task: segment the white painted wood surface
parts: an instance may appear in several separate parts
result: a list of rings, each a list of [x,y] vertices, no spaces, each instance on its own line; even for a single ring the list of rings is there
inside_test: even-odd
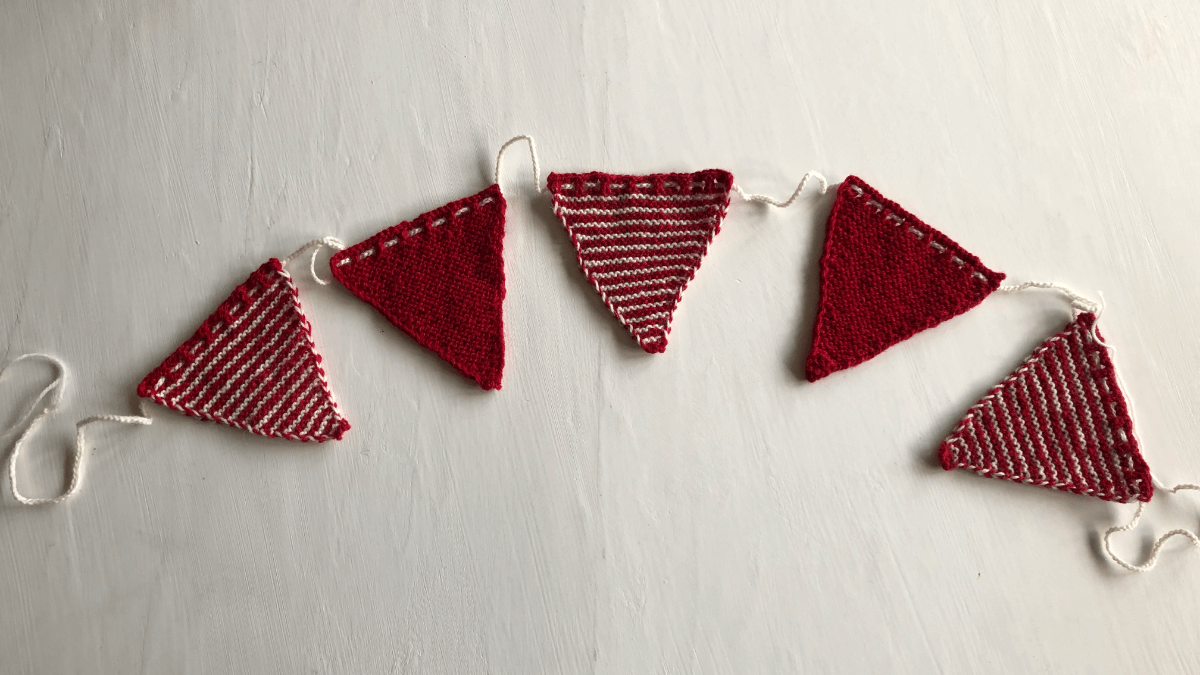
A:
[[[934,449],[965,409],[1068,318],[1066,305],[1048,296],[994,297],[970,313],[815,386],[797,379],[815,311],[817,260],[830,199],[808,196],[784,213],[737,202],[681,306],[665,355],[642,355],[586,284],[546,197],[533,194],[527,162],[516,153],[506,163],[510,217],[506,242],[508,364],[501,393],[483,393],[341,289],[299,283],[334,389],[354,427],[344,442],[314,447],[271,441],[153,408],[154,426],[96,431],[84,493],[62,508],[21,509],[6,491],[0,515],[0,671],[7,673],[358,673],[1179,672],[1200,667],[1195,635],[1200,559],[1176,541],[1152,575],[1123,574],[1100,557],[1097,534],[1133,508],[935,468]],[[518,132],[536,135],[548,170],[731,170],[746,189],[785,197],[805,170],[860,176],[1015,280],[1056,279],[1108,301],[1101,325],[1116,346],[1149,464],[1165,482],[1197,477],[1197,353],[1200,11],[1186,0],[962,2],[549,2],[463,3],[5,0],[0,18],[0,357],[50,350],[74,365],[69,402],[38,437],[20,474],[36,495],[60,490],[73,419],[97,412],[134,412],[134,386],[258,265],[314,236],[333,234],[351,242],[487,185],[496,148]],[[1145,530],[1120,542],[1123,553],[1140,556],[1151,530],[1197,525],[1194,497],[1154,501]],[[0,381],[0,423],[9,424],[49,372],[25,366]]]

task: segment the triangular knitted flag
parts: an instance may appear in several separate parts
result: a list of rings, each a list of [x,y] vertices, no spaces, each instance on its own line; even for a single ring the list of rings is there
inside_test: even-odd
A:
[[[1089,495],[1116,502],[1149,501],[1154,490],[1149,468],[1140,454],[1127,404],[1122,394],[1109,353],[1094,330],[1095,314],[1083,313],[1058,334],[1045,341],[1019,368],[970,409],[953,433],[942,444],[938,454],[944,470],[966,468],[985,476]]]
[[[145,377],[138,387],[138,395],[188,415],[237,427],[263,436],[317,442],[341,438],[351,425],[341,416],[331,394],[312,339],[310,325],[301,310],[297,288],[279,260],[271,259],[257,270],[229,296],[184,344]]]
[[[895,344],[973,308],[997,288],[1006,275],[989,270],[977,258],[938,231],[884,197],[860,179],[851,175],[840,186],[827,223],[824,251],[820,264],[820,299],[813,331],[813,345],[806,364],[806,379],[814,382],[832,373],[864,362]]]
[[[645,352],[664,352],[674,311],[688,282],[693,278],[728,208],[733,175],[720,169],[697,172],[635,176],[600,173],[550,174],[546,183],[553,196],[553,206],[574,243],[580,267],[618,321],[627,328]]]
[[[473,196],[455,201],[387,229],[358,244],[334,255],[329,263],[334,277],[355,295],[381,312],[386,318],[425,347],[433,351],[485,389],[500,389],[504,363],[503,302],[505,295],[503,248],[506,202],[497,184]]]

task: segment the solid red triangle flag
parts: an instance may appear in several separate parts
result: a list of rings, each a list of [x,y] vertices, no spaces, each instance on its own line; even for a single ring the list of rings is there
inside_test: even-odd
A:
[[[1149,501],[1154,491],[1150,471],[1140,453],[1126,402],[1121,392],[1109,352],[1094,329],[1095,315],[1084,312],[1061,332],[1044,342],[1019,368],[970,409],[953,433],[940,445],[939,456],[943,469],[968,469],[987,476],[1093,496],[1113,502]]]
[[[500,389],[504,363],[503,304],[505,285],[503,262],[503,243],[506,203],[498,185],[492,185],[478,194],[449,204],[384,230],[366,240],[331,257],[330,265],[334,277],[355,295],[381,312],[389,321],[486,389]]]
[[[279,260],[271,258],[234,291],[183,345],[144,378],[138,387],[138,395],[188,415],[237,427],[266,437],[318,442],[341,438],[351,425],[341,416],[331,394],[312,339],[310,325],[300,309],[297,288]]]
[[[825,246],[820,265],[820,301],[813,331],[813,345],[806,364],[806,377],[810,382],[870,359],[895,344],[973,308],[997,288],[1006,275],[988,270],[979,259],[939,232],[878,193],[858,177],[850,176],[841,185],[827,222]]]
[[[560,217],[573,242],[580,267],[618,321],[627,328],[644,351],[652,353],[664,352],[674,311],[688,282],[692,279],[722,221],[729,203],[733,175],[720,169],[697,172],[635,176],[600,173],[566,174],[551,173],[547,181],[556,214]]]

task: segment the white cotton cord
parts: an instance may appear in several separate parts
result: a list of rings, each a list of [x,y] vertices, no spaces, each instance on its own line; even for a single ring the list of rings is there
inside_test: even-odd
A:
[[[540,170],[535,141],[530,135],[520,135],[511,139],[501,146],[497,156],[494,178],[494,183],[499,185],[501,177],[501,162],[504,154],[507,149],[514,144],[522,140],[527,141],[531,157],[533,173],[533,180],[535,189],[539,194],[543,190],[540,180]]]
[[[819,194],[824,195],[828,190],[828,181],[823,175],[815,171],[809,171],[803,176],[795,190],[787,200],[780,201],[764,195],[746,193],[742,188],[735,183],[732,187],[744,201],[764,203],[779,208],[785,208],[791,205],[800,195],[810,179],[816,179],[820,185],[818,189]]]
[[[32,407],[19,421],[2,434],[0,438],[5,438],[23,425],[32,414],[32,419],[14,443],[10,456],[8,470],[11,489],[14,496],[22,505],[35,506],[61,503],[79,492],[83,481],[84,460],[86,452],[85,437],[85,427],[95,422],[110,422],[140,425],[150,425],[153,419],[142,416],[102,415],[91,416],[77,422],[76,448],[72,462],[70,483],[64,492],[54,498],[34,498],[23,495],[17,487],[17,464],[23,444],[35,431],[43,419],[57,408],[62,399],[66,382],[66,367],[57,357],[39,353],[33,353],[18,357],[0,370],[0,376],[13,364],[28,358],[40,358],[54,366],[57,374],[54,380],[35,397]],[[40,412],[36,412],[39,405],[48,395],[51,399]]]
[[[1134,572],[1148,572],[1156,565],[1162,547],[1166,541],[1176,536],[1183,536],[1190,540],[1193,546],[1200,547],[1200,536],[1193,532],[1183,529],[1172,530],[1162,535],[1154,543],[1147,559],[1142,565],[1137,565],[1124,560],[1111,549],[1111,537],[1116,533],[1129,531],[1135,528],[1140,520],[1145,506],[1145,502],[1140,502],[1132,519],[1126,525],[1110,527],[1104,534],[1103,541],[1105,551],[1114,562],[1127,570]],[[1192,484],[1180,484],[1164,491],[1171,493],[1175,493],[1182,490],[1200,490],[1200,485]]]
[[[1024,291],[1028,289],[1044,289],[1057,291],[1068,298],[1073,308],[1082,312],[1089,312],[1095,314],[1102,311],[1102,305],[1081,295],[1064,285],[1052,282],[1029,281],[1016,285],[1003,285],[997,288],[998,292],[1010,293]]]
[[[137,425],[152,425],[152,419],[147,417],[103,414],[89,417],[77,422],[76,446],[72,463],[71,478],[68,488],[61,494],[52,498],[33,498],[22,495],[17,486],[17,463],[22,443],[32,432],[45,415],[44,412],[38,415],[14,445],[10,459],[9,470],[10,485],[14,496],[20,503],[29,506],[49,505],[61,503],[78,493],[82,485],[84,464],[84,459],[86,454],[85,427],[95,422],[110,422]]]
[[[1094,312],[1095,318],[1090,331],[1091,336],[1094,341],[1107,349],[1111,355],[1115,355],[1116,349],[1100,337],[1098,330],[1099,321],[1106,308],[1106,302],[1102,292],[1097,292],[1100,299],[1097,310]],[[1118,383],[1124,391],[1125,389],[1124,383],[1120,379],[1119,373],[1117,373]]]
[[[338,239],[332,236],[328,236],[323,238],[311,240],[282,260],[282,264],[285,266],[311,248],[312,252],[310,260],[310,273],[315,282],[321,285],[329,285],[332,281],[321,278],[316,271],[316,260],[318,255],[322,249],[327,247],[337,251],[345,250],[345,245]]]
[[[52,365],[56,373],[54,380],[43,389],[34,399],[29,409],[8,429],[0,435],[0,439],[6,438],[27,422],[37,411],[38,406],[47,395],[52,393],[49,403],[38,415],[43,416],[57,408],[63,396],[67,376],[64,364],[56,357],[42,353],[28,353],[16,358],[0,369],[0,379],[8,368],[26,359],[40,359]]]

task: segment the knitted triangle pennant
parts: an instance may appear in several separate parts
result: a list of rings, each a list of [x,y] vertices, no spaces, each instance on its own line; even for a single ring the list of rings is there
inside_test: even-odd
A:
[[[237,427],[266,437],[318,442],[340,439],[351,426],[340,414],[331,394],[312,339],[310,326],[300,308],[297,288],[279,260],[273,258],[252,273],[178,349],[139,383],[138,395],[184,414]]]
[[[1108,349],[1094,329],[1095,315],[1086,311],[1033,352],[1019,368],[970,409],[953,433],[940,445],[939,456],[943,469],[969,469],[981,475],[1099,497],[1112,502],[1149,501],[1154,491],[1149,469],[1140,453],[1126,402],[1122,395]]]
[[[573,241],[580,267],[618,321],[627,328],[644,351],[654,353],[664,352],[673,315],[685,288],[698,269],[712,239],[718,231],[729,204],[733,175],[720,169],[696,172],[635,176],[600,173],[566,174],[551,173],[547,180],[555,210]]]
[[[997,288],[1006,275],[989,270],[977,258],[938,231],[884,197],[860,179],[851,175],[840,186],[827,223],[825,245],[820,264],[820,300],[813,331],[813,345],[806,364],[806,379],[814,382],[832,373],[871,359],[891,346],[973,308]]]
[[[358,244],[334,255],[329,262],[334,277],[355,295],[381,312],[389,321],[486,389],[500,389],[504,363],[503,304],[506,289],[503,265],[503,243],[506,203],[498,185],[493,185],[473,196],[455,201],[387,229]]]

